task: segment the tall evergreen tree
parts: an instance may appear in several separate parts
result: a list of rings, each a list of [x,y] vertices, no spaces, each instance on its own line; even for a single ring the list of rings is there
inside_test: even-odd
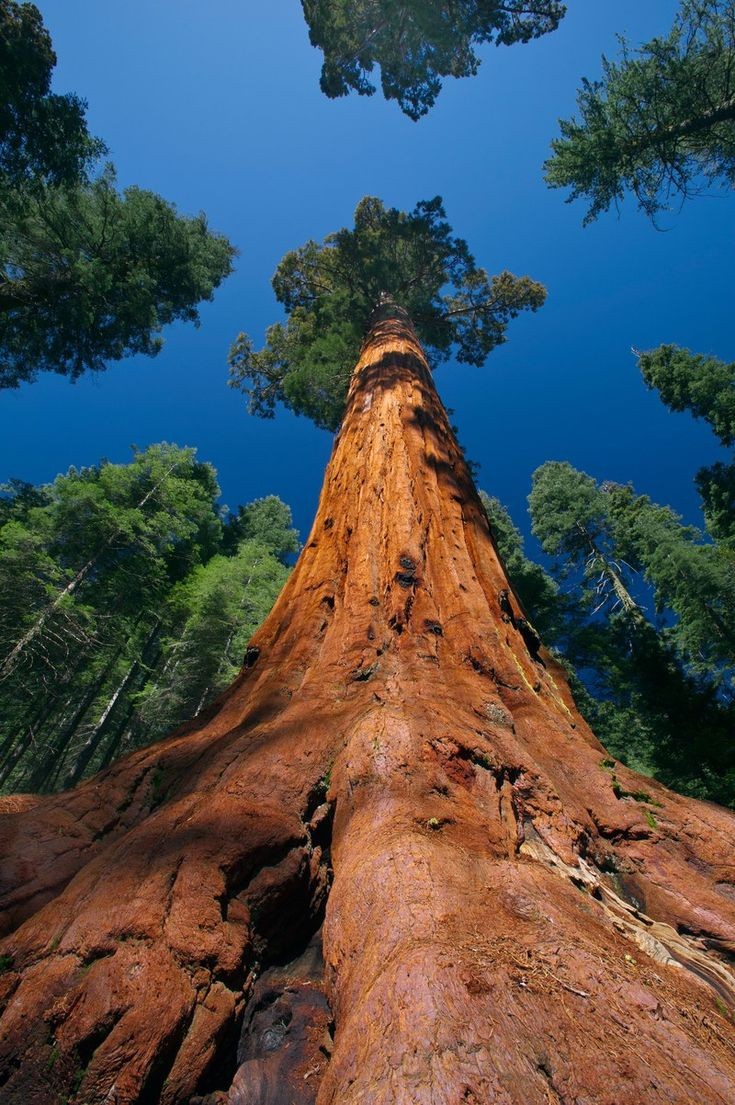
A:
[[[729,671],[729,635],[723,613],[732,601],[732,585],[712,549],[692,527],[684,527],[675,514],[626,488],[597,482],[565,462],[549,462],[536,471],[529,499],[533,528],[545,551],[556,558],[556,572],[570,598],[555,642],[575,671],[575,691],[581,708],[611,752],[620,759],[686,793],[735,805],[735,758],[731,739],[735,718],[735,705],[722,684]],[[647,595],[644,579],[650,584],[652,595]],[[652,600],[657,614],[647,612]]]
[[[98,704],[110,698],[110,684],[136,662],[137,651],[160,622],[158,607],[172,585],[218,548],[222,531],[216,503],[218,488],[212,467],[196,461],[193,450],[162,444],[137,453],[129,465],[104,464],[70,472],[32,493],[25,484],[11,486],[4,496],[0,532],[0,693],[3,709],[0,724],[0,782],[22,769],[35,790],[48,785]]]
[[[108,169],[94,182],[67,188],[54,188],[28,196],[19,211],[0,197],[0,387],[15,387],[48,370],[76,379],[85,371],[102,371],[110,362],[138,352],[153,356],[163,347],[160,330],[176,319],[199,323],[198,302],[212,299],[214,291],[231,270],[234,251],[227,239],[210,231],[203,215],[192,218],[180,215],[173,205],[145,189],[129,188],[121,195],[115,188],[114,174]]]
[[[731,188],[735,174],[735,0],[682,0],[672,30],[634,50],[621,38],[621,58],[616,62],[602,58],[603,80],[583,80],[578,96],[580,117],[560,121],[561,136],[552,142],[553,155],[546,164],[546,181],[553,187],[570,187],[569,202],[584,196],[590,203],[584,222],[589,223],[631,191],[644,212],[653,217],[673,199],[686,197],[713,183]]]
[[[735,984],[727,961],[735,936],[735,915],[727,858],[735,846],[735,814],[676,795],[610,760],[575,708],[560,666],[541,648],[534,649],[503,607],[510,587],[475,490],[410,322],[398,308],[382,307],[365,338],[312,532],[281,596],[252,641],[242,673],[205,716],[66,793],[43,799],[6,798],[0,824],[4,918],[0,1061],[9,1101],[78,1100],[130,1104],[261,1099],[344,1105],[504,1101],[505,1105],[545,1105],[550,1098],[639,1104],[654,1095],[669,1105],[691,1105],[693,1071],[699,1105],[720,1105],[735,1093],[735,1065],[726,1010],[735,1000]]]
[[[727,363],[715,357],[695,354],[674,345],[663,345],[655,349],[639,354],[639,363],[644,379],[648,386],[657,390],[663,402],[673,411],[688,411],[695,417],[704,419],[724,446],[735,445],[735,363]],[[695,477],[702,500],[707,528],[722,555],[735,558],[735,462],[731,461],[702,468]]]
[[[735,674],[735,575],[730,564],[711,543],[705,542],[695,527],[683,525],[679,516],[668,507],[654,504],[648,496],[635,494],[632,488],[608,483],[604,486],[609,503],[609,515],[619,556],[638,568],[652,587],[657,607],[660,611],[670,611],[676,619],[670,633],[678,648],[693,667],[711,674],[720,666]]]
[[[214,291],[231,271],[235,250],[224,236],[210,231],[205,216],[181,216],[173,205],[151,192],[133,187],[117,192],[112,165],[93,173],[105,146],[89,137],[84,116],[84,102],[74,95],[54,95],[49,90],[55,57],[40,15],[34,4],[0,0],[0,388],[16,387],[48,370],[76,379],[82,372],[103,370],[109,362],[137,353],[153,356],[162,348],[161,329],[175,319],[199,323],[198,303],[212,299]]]
[[[50,485],[36,489],[15,480],[0,499],[0,785],[45,791],[75,784],[86,773],[127,750],[162,736],[186,717],[199,712],[231,681],[242,661],[248,639],[267,614],[289,572],[285,562],[299,547],[289,508],[274,495],[252,502],[222,521],[215,470],[197,460],[193,450],[163,444],[136,453],[128,465],[103,464],[61,475]]]
[[[688,411],[696,417],[705,419],[724,446],[735,445],[735,363],[727,363],[715,357],[696,354],[675,345],[667,344],[639,354],[639,366],[646,384],[657,391],[666,406],[676,412]]]
[[[204,707],[230,684],[242,667],[248,641],[269,612],[288,575],[288,571],[268,545],[256,540],[244,540],[230,556],[217,555],[191,573],[169,596],[164,613],[167,632],[156,669],[138,697],[136,710],[138,726],[148,740],[165,736],[176,726],[190,718],[199,716]]]

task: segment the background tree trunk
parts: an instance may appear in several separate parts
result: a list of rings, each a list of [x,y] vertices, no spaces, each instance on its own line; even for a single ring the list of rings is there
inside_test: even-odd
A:
[[[229,690],[193,722],[61,796],[0,800],[5,972],[0,977],[0,1079],[4,1103],[186,1103],[194,1094],[245,1105],[293,1101],[369,1105],[726,1103],[735,1099],[732,957],[735,951],[735,817],[726,810],[680,797],[612,762],[575,710],[562,670],[544,650],[535,662],[517,628],[503,617],[497,595],[508,586],[481,506],[409,322],[398,310],[386,307],[371,330],[358,364],[310,539],[281,596],[248,650],[244,670]]]

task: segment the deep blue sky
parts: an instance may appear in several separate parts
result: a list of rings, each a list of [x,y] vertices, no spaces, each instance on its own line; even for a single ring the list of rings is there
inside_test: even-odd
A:
[[[261,343],[266,326],[279,316],[269,280],[284,251],[350,223],[356,202],[367,193],[406,209],[422,198],[442,194],[450,223],[485,268],[526,273],[548,285],[548,305],[511,325],[508,343],[491,355],[484,369],[448,365],[436,374],[442,397],[454,412],[468,456],[481,463],[479,484],[505,501],[526,531],[525,503],[533,469],[547,459],[566,459],[597,477],[626,482],[699,521],[693,474],[719,452],[707,426],[668,412],[640,380],[631,350],[671,341],[733,360],[733,200],[727,195],[692,200],[659,232],[628,203],[584,230],[582,204],[565,205],[562,192],[546,190],[540,174],[558,118],[573,113],[579,77],[599,75],[601,53],[615,54],[617,32],[639,42],[671,26],[675,0],[572,0],[561,30],[532,45],[486,49],[478,77],[447,83],[432,113],[416,125],[379,97],[327,101],[318,90],[319,54],[310,47],[298,0],[254,4],[243,0],[127,0],[123,5],[90,0],[37,0],[59,56],[55,87],[87,98],[90,129],[108,143],[122,185],[134,183],[159,192],[189,214],[200,210],[241,249],[236,272],[202,311],[203,326],[170,328],[160,356],[125,360],[74,385],[54,376],[0,395],[0,476],[45,482],[69,466],[129,459],[129,447],[164,440],[193,445],[217,467],[225,501],[231,506],[274,491],[290,502],[304,538],[313,515],[332,439],[284,411],[272,422],[247,417],[240,395],[226,387],[226,349],[241,328]]]

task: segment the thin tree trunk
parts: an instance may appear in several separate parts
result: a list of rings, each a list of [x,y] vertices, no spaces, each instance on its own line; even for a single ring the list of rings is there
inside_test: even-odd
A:
[[[122,652],[122,645],[115,650],[111,657],[85,691],[68,719],[64,718],[56,735],[49,743],[39,762],[32,768],[26,784],[30,791],[42,791],[48,789],[54,778],[61,770],[66,752],[70,744],[88,712],[101,692]]]
[[[109,738],[104,748],[99,765],[99,771],[102,771],[108,767],[118,755],[120,750],[124,750],[126,739],[131,735],[133,727],[130,723],[133,715],[133,708],[130,707],[119,725],[109,734]]]
[[[35,711],[29,711],[21,725],[12,728],[7,736],[0,745],[0,765],[4,764],[7,757],[20,742],[25,749],[31,741],[31,734],[37,736],[54,716],[64,712],[73,700],[73,696],[64,697],[57,692],[63,690],[67,684],[65,680],[54,696],[48,695]],[[19,727],[28,735],[28,739],[19,737]]]
[[[563,673],[548,653],[535,663],[518,628],[504,620],[498,597],[508,586],[482,509],[411,327],[401,312],[386,307],[373,326],[356,370],[310,538],[273,610],[251,642],[242,674],[201,717],[70,791],[0,820],[5,939],[0,949],[13,963],[1,978],[0,1065],[8,1102],[47,1102],[183,1105],[199,1094],[210,1102],[318,1105],[562,1105],[721,1105],[735,1099],[734,983],[727,959],[735,954],[735,815],[681,796],[618,765],[613,787],[606,754],[575,709]]]
[[[128,668],[122,680],[117,686],[108,700],[97,722],[77,753],[72,766],[64,780],[63,787],[68,788],[74,786],[81,776],[108,730],[111,715],[138,669],[139,663],[136,659]]]
[[[72,597],[78,590],[90,572],[96,565],[103,554],[112,544],[122,531],[116,530],[78,572],[74,577],[43,610],[37,619],[6,656],[0,665],[0,682],[10,674],[29,645],[40,635],[48,621],[65,599]],[[136,509],[142,509],[166,479],[176,467],[175,462],[164,475],[143,497],[137,504]]]
[[[39,733],[35,726],[32,724],[24,727],[23,734],[11,733],[4,742],[0,754],[0,787],[4,786],[17,766],[35,742],[44,743],[39,738]],[[70,695],[64,700],[63,704],[58,712],[60,725],[64,727],[69,716],[68,709],[72,706],[72,713],[75,713],[73,706],[75,695]],[[17,782],[19,786],[24,786],[29,773],[34,771],[32,759],[30,764],[24,768],[20,778]],[[48,744],[43,751],[39,750],[38,755],[45,759],[49,753]],[[47,720],[54,717],[54,712],[50,711],[46,716]]]
[[[65,599],[74,595],[99,558],[101,553],[89,560],[77,573],[74,577],[57,595],[54,599],[41,613],[36,621],[20,639],[7,655],[0,666],[0,680],[6,678],[16,665],[20,657],[30,643],[40,635],[48,621],[57,610]]]
[[[634,624],[649,626],[638,604],[629,593],[615,567],[605,555],[583,525],[577,521],[576,528],[582,538],[586,543],[590,551],[589,559],[594,558],[597,565],[602,567],[602,572],[609,583],[618,602],[625,613]]]
[[[46,695],[35,711],[30,713],[30,721],[23,722],[25,736],[20,738],[17,730],[11,730],[0,747],[0,765],[4,765],[7,757],[13,754],[15,763],[19,759],[18,744],[21,744],[21,754],[25,751],[35,738],[43,741],[46,728],[53,722],[63,725],[67,715],[66,710],[79,694],[63,697],[64,692],[73,682],[74,678],[81,669],[83,660],[89,655],[83,648],[77,654],[72,667],[66,671],[62,679],[54,685],[53,694]]]
[[[45,704],[30,720],[22,723],[22,736],[19,732],[20,727],[12,724],[7,735],[0,745],[0,787],[3,780],[5,766],[10,758],[15,763],[32,742],[36,734],[39,720],[43,722],[53,715],[53,709],[48,709]],[[65,710],[73,699],[69,697],[64,701],[61,711]],[[54,708],[58,709],[59,704],[57,700],[54,704]]]
[[[159,617],[145,641],[139,655],[128,668],[122,679],[113,692],[93,729],[84,742],[75,759],[74,764],[64,780],[64,788],[73,787],[81,777],[110,727],[112,715],[121,698],[129,689],[131,684],[148,657],[159,635],[161,622]]]

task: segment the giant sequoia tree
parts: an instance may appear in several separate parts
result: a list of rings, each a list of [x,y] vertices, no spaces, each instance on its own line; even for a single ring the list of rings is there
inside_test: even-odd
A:
[[[66,794],[4,799],[2,820],[3,956],[0,1062],[3,1098],[8,1103],[186,1102],[205,1094],[209,1101],[405,1104],[597,1102],[723,1103],[735,1094],[732,1012],[735,984],[727,962],[735,953],[735,816],[682,797],[619,766],[613,778],[605,752],[576,711],[561,670],[544,650],[530,645],[481,506],[412,327],[400,310],[386,306],[374,319],[358,361],[311,536],[278,602],[248,647],[242,673],[205,715]]]

